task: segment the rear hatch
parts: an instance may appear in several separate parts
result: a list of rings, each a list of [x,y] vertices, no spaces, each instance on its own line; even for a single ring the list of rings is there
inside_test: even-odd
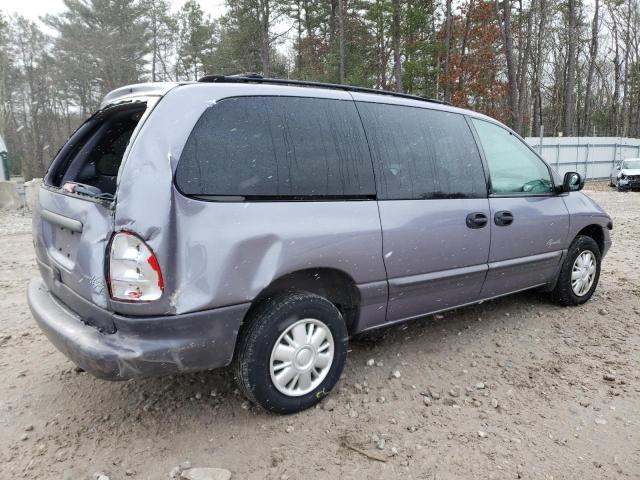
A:
[[[131,98],[117,104],[104,107],[90,118],[73,134],[54,159],[44,180],[33,221],[34,239],[37,259],[43,279],[50,291],[64,303],[79,314],[86,322],[106,331],[114,331],[109,315],[101,315],[91,304],[104,308],[108,308],[109,294],[105,278],[105,252],[113,230],[115,201],[119,171],[131,143],[155,100],[146,98]]]

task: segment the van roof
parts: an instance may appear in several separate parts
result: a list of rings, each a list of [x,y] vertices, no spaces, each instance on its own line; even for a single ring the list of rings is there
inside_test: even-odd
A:
[[[333,89],[353,92],[370,93],[380,94],[425,101],[440,104],[451,105],[447,102],[438,100],[424,96],[413,95],[379,89],[361,87],[343,84],[339,84],[301,80],[284,79],[265,77],[259,74],[249,74],[225,76],[221,75],[210,75],[200,78],[197,82],[206,83],[250,83],[297,86]]]
[[[423,96],[407,94],[379,89],[361,87],[344,84],[339,84],[301,80],[285,79],[265,77],[259,74],[250,73],[248,74],[226,76],[222,75],[208,75],[201,78],[196,82],[154,82],[134,84],[121,87],[110,92],[103,98],[101,107],[136,96],[162,96],[175,87],[182,84],[199,83],[251,83],[307,87],[324,88],[344,91],[379,94],[424,101],[445,105],[451,105],[447,102]]]
[[[154,82],[134,84],[121,87],[110,92],[104,97],[100,108],[141,96],[151,96],[162,97],[174,88],[184,85],[229,84],[252,86],[258,87],[264,85],[275,89],[279,87],[285,89],[293,87],[316,89],[324,89],[337,92],[350,92],[360,99],[370,99],[369,95],[378,95],[387,99],[389,103],[409,105],[414,102],[428,103],[441,110],[461,113],[499,123],[494,119],[476,111],[453,106],[446,102],[426,97],[378,89],[339,84],[298,80],[272,78],[264,77],[258,74],[244,74],[227,76],[219,75],[210,75],[203,77],[197,81],[175,82]]]

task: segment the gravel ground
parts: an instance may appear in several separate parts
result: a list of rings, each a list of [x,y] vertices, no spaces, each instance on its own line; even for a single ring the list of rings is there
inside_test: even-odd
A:
[[[353,342],[345,372],[336,390],[318,408],[288,417],[269,415],[246,402],[237,392],[229,372],[224,371],[115,383],[103,382],[81,372],[48,342],[32,320],[24,296],[29,277],[37,275],[29,230],[31,219],[18,214],[0,213],[0,372],[0,479],[91,479],[100,471],[111,479],[166,479],[180,464],[230,469],[234,479],[363,478],[512,478],[553,479],[640,478],[640,193],[618,193],[601,185],[589,185],[586,191],[614,217],[613,248],[605,260],[598,290],[589,304],[575,308],[558,308],[537,292],[529,292],[430,317],[389,329],[377,343]]]

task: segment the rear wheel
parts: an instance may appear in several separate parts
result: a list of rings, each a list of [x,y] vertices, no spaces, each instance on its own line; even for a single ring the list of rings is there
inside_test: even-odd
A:
[[[554,300],[563,305],[581,305],[590,299],[596,288],[599,280],[601,261],[601,253],[598,245],[593,238],[586,236],[578,236],[572,243],[565,259],[556,285],[552,293]]]
[[[274,297],[256,307],[250,314],[239,342],[234,360],[234,372],[239,387],[250,400],[268,410],[279,413],[292,413],[314,406],[335,386],[344,366],[347,351],[348,335],[344,320],[336,307],[324,297],[304,292],[289,292]]]

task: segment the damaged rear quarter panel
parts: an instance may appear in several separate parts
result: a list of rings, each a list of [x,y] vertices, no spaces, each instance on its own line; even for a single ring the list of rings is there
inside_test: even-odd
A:
[[[180,259],[176,272],[180,280],[179,290],[173,295],[176,306],[195,310],[249,302],[274,280],[288,273],[311,268],[332,268],[346,273],[358,284],[374,282],[386,278],[381,256],[382,246],[376,201],[289,202],[218,203],[193,200],[181,196],[177,193],[176,203],[178,242],[176,256]]]
[[[166,291],[160,300],[144,304],[112,302],[112,308],[119,313],[137,315],[190,312],[249,302],[274,280],[293,271],[314,267],[334,268],[346,272],[358,285],[385,280],[382,258],[382,241],[376,201],[286,202],[207,202],[184,197],[173,187],[173,174],[189,134],[204,111],[221,98],[257,94],[249,85],[225,84],[191,84],[174,88],[158,103],[136,139],[123,170],[117,195],[115,230],[128,229],[140,235],[155,252],[163,274]],[[308,88],[304,93],[313,97],[351,99],[348,93]],[[300,96],[300,89],[276,87],[273,94]],[[269,95],[270,86],[262,85],[259,95]]]

